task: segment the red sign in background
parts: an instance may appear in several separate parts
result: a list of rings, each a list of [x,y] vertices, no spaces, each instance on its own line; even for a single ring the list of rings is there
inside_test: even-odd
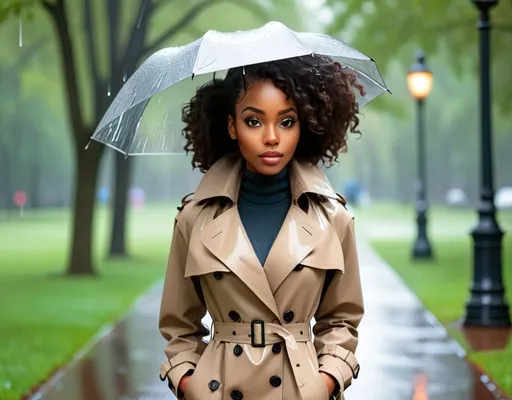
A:
[[[19,207],[23,207],[26,203],[27,199],[27,196],[25,192],[21,190],[17,190],[19,191],[16,191],[13,197],[13,200],[15,204]]]

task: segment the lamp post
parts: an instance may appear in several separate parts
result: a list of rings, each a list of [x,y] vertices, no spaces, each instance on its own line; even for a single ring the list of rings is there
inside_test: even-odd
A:
[[[499,0],[471,0],[481,13],[477,26],[480,32],[480,134],[481,146],[480,171],[481,175],[480,200],[478,208],[479,220],[471,232],[473,239],[473,279],[470,297],[466,305],[464,324],[468,326],[511,326],[508,303],[505,299],[505,291],[502,278],[502,239],[503,233],[498,224],[495,214],[493,179],[492,146],[490,64],[490,37],[491,23],[489,17],[489,11],[498,4]]]
[[[433,81],[433,77],[431,72],[426,66],[424,53],[421,50],[416,53],[416,63],[412,65],[407,75],[407,82],[410,93],[416,99],[417,107],[417,160],[416,207],[417,237],[413,247],[413,252],[412,254],[414,259],[432,259],[432,249],[427,234],[427,214],[428,206],[427,197],[425,144],[423,115],[424,102],[431,92]]]

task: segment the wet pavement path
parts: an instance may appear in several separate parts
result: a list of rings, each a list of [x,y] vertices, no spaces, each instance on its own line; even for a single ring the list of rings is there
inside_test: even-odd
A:
[[[390,267],[377,257],[374,252],[363,244],[360,248],[360,258],[366,313],[360,328],[360,344],[356,353],[362,367],[359,377],[348,390],[345,396],[346,400],[492,400],[506,398],[493,391],[492,383],[486,386],[486,377],[479,374],[464,360],[464,351],[423,307],[416,297],[403,283]],[[161,285],[157,285],[136,303],[126,319],[111,331],[107,329],[66,368],[59,372],[30,399],[35,400],[138,400],[175,399],[158,377],[160,364],[164,361],[163,354],[164,342],[157,330],[157,322],[160,303]]]

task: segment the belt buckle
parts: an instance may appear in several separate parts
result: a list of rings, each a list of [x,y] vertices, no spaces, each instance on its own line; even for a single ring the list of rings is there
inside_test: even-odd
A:
[[[264,321],[260,320],[253,320],[251,323],[251,346],[254,347],[264,347],[266,346],[265,341],[265,326]],[[254,329],[255,325],[260,325],[261,329],[261,343],[256,343],[255,340],[255,333]]]

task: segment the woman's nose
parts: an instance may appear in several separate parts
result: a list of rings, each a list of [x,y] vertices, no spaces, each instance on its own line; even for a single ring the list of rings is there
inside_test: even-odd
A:
[[[268,146],[274,146],[278,144],[279,144],[279,136],[273,128],[268,128],[270,129],[267,129],[264,135],[264,144]]]

